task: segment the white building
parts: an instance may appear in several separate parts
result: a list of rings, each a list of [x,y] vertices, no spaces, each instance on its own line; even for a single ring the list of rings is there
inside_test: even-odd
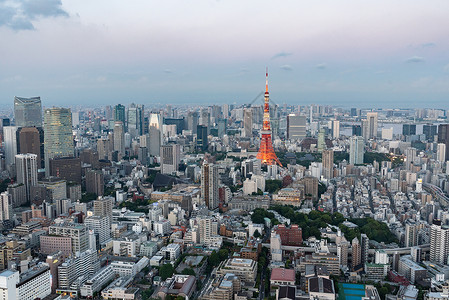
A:
[[[159,254],[172,261],[174,261],[180,256],[181,252],[181,248],[179,244],[173,243],[163,247],[162,247],[158,253]]]
[[[51,294],[51,280],[50,269],[47,264],[40,264],[21,274],[19,283],[17,285],[17,292],[19,300],[33,300],[37,298],[43,299],[44,298]]]
[[[155,233],[162,235],[168,234],[171,230],[171,225],[169,221],[165,219],[162,220],[158,221],[157,221],[153,223],[153,229]]]
[[[111,264],[101,269],[90,278],[82,285],[80,289],[80,293],[82,297],[92,297],[94,293],[100,291],[100,290],[104,285],[115,277],[115,273]]]
[[[6,270],[1,273],[0,274],[0,299],[3,300],[13,300],[18,299],[18,296],[16,286],[19,282],[19,272],[16,271]]]

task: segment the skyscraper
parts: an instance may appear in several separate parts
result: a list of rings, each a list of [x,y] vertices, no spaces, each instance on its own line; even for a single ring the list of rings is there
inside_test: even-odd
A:
[[[196,146],[199,150],[203,151],[207,151],[208,147],[208,140],[207,127],[202,125],[198,125],[197,128],[197,135]]]
[[[423,126],[423,134],[426,136],[426,140],[430,140],[433,141],[435,136],[437,135],[437,125],[430,124],[426,124],[424,125]]]
[[[336,120],[333,120],[332,123],[332,136],[334,139],[338,139],[340,136],[340,121]]]
[[[202,166],[201,175],[201,192],[204,203],[208,208],[212,210],[217,208],[219,204],[219,171],[217,165],[211,164],[204,162]]]
[[[415,221],[411,220],[407,220],[405,226],[405,247],[410,247],[417,246],[418,244],[418,225]]]
[[[124,130],[124,126],[122,122],[118,121],[116,121],[114,125],[114,151],[116,151],[119,153],[119,157],[121,157],[125,156],[125,143]]]
[[[322,155],[323,170],[323,174],[324,178],[328,179],[332,179],[333,177],[334,156],[334,151],[331,149],[327,150],[323,150]]]
[[[246,108],[244,109],[243,128],[243,136],[246,137],[252,137],[253,121],[253,113],[251,108]]]
[[[165,145],[161,146],[161,173],[164,174],[171,174],[174,172],[178,171],[179,167],[180,159],[180,145],[178,144],[167,144],[169,145]]]
[[[446,146],[446,153],[445,155],[446,159],[449,158],[449,124],[440,124],[438,127],[438,143],[444,143]]]
[[[364,141],[362,137],[358,136],[352,136],[350,139],[350,152],[349,163],[354,165],[357,164],[363,164],[364,156]]]
[[[367,115],[367,119],[362,121],[362,133],[365,140],[373,139],[377,137],[378,123],[378,113],[376,112],[368,112]]]
[[[44,151],[45,161],[46,176],[50,176],[50,159],[57,157],[74,157],[74,144],[72,130],[71,109],[53,107],[53,108],[45,109],[44,118],[44,143],[45,147]]]
[[[369,245],[369,239],[366,234],[361,234],[360,244],[361,248],[361,262],[363,266],[367,263],[368,259]]]
[[[150,140],[149,147],[149,154],[153,156],[159,156],[160,154],[160,147],[162,143],[162,116],[158,113],[152,113],[150,114],[149,123],[149,136]]]
[[[449,248],[449,227],[445,225],[441,225],[441,220],[435,220],[431,227],[430,238],[430,261],[433,262],[439,263],[444,265],[448,264]]]
[[[441,162],[445,162],[447,158],[446,155],[446,144],[442,143],[438,143],[437,148],[437,161]]]
[[[305,138],[306,136],[306,116],[297,115],[293,114],[289,114],[287,117],[287,138],[291,140],[300,140]]]
[[[125,107],[124,105],[118,104],[115,107],[114,105],[113,118],[114,116],[114,121],[119,121],[123,123],[125,125],[126,120]]]
[[[416,151],[417,149],[413,147],[409,147],[405,150],[406,160],[406,169],[410,171],[413,165],[417,155]]]
[[[189,112],[187,118],[187,129],[192,131],[192,134],[196,134],[197,132],[197,127],[199,123],[199,119],[198,112]]]
[[[21,127],[42,127],[42,110],[41,101],[40,97],[25,98],[19,97],[14,97],[14,110],[15,122],[16,126]]]
[[[3,129],[4,148],[5,150],[5,163],[8,170],[12,170],[10,168],[15,162],[15,156],[17,153],[17,131],[18,127],[16,126],[5,126]]]
[[[361,246],[357,237],[355,237],[352,241],[352,268],[353,270],[358,266],[361,264]]]
[[[128,124],[128,131],[131,135],[133,137],[139,136],[143,134],[144,113],[144,109],[143,105],[137,105],[133,103],[129,106],[128,111],[128,116],[127,120]]]
[[[35,127],[24,127],[18,129],[18,138],[17,153],[29,153],[37,155],[37,160],[38,168],[45,168],[44,161],[44,133],[42,127],[39,128]]]
[[[16,168],[17,179],[17,183],[24,185],[26,190],[26,196],[27,202],[31,202],[31,186],[36,186],[38,178],[38,171],[37,173],[38,168],[37,155],[35,154],[19,154],[15,156]]]
[[[402,134],[406,136],[411,135],[416,135],[416,124],[403,124],[403,132]]]

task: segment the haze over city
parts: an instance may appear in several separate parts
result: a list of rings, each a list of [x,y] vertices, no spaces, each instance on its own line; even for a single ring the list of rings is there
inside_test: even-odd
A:
[[[25,1],[9,0],[0,2],[0,66],[0,104],[11,107],[13,96],[41,96],[44,106],[61,105],[82,105],[99,106],[112,103],[175,104],[196,104],[249,103],[264,87],[265,66],[269,68],[270,92],[273,102],[302,105],[314,103],[350,107],[354,106],[366,108],[387,107],[437,107],[446,108],[449,91],[449,45],[447,37],[449,1],[418,2],[404,1],[175,1],[82,1],[34,0]]]

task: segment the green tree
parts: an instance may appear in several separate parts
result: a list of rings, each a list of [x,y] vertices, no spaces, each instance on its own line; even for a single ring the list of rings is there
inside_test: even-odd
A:
[[[228,249],[220,249],[218,253],[218,254],[220,261],[220,262],[226,260],[228,258],[229,254],[229,253]]]
[[[259,238],[261,235],[257,229],[256,229],[254,233],[254,237],[257,238]]]
[[[214,267],[218,266],[220,262],[220,258],[217,252],[215,250],[213,251],[212,251],[211,255],[210,255],[208,260],[210,265]]]
[[[180,273],[183,275],[191,275],[195,276],[196,275],[194,270],[191,268],[186,268]]]
[[[159,274],[162,280],[165,280],[173,275],[175,270],[174,271],[174,267],[170,264],[165,264],[160,267]]]

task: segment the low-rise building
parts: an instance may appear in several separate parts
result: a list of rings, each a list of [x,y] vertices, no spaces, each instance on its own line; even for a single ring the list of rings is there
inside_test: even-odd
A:
[[[221,275],[225,275],[226,273],[230,273],[234,274],[239,277],[241,281],[246,282],[244,283],[254,284],[256,278],[257,270],[257,263],[253,260],[249,259],[235,258],[231,258],[221,262],[217,270],[217,274]]]

